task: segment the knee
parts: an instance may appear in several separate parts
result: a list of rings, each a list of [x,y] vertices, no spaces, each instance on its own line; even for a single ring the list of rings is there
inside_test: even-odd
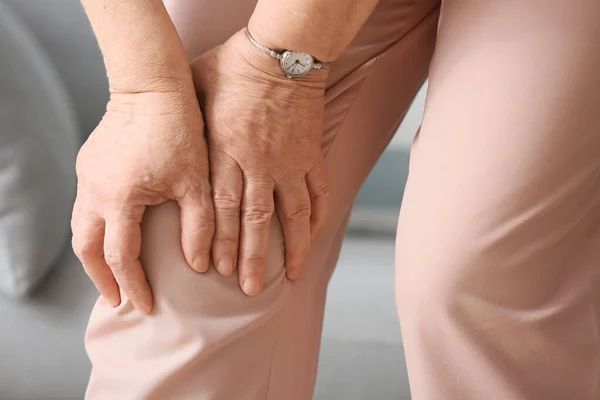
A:
[[[146,212],[142,229],[142,252],[140,258],[155,298],[155,303],[159,312],[161,307],[175,308],[180,311],[198,312],[200,308],[208,312],[228,309],[223,305],[227,304],[234,308],[246,307],[249,302],[247,296],[241,291],[236,273],[228,277],[220,276],[212,264],[208,272],[202,274],[191,270],[184,257],[181,244],[181,231],[178,206],[174,202],[170,202],[150,209]],[[260,297],[276,297],[286,283],[284,272],[284,254],[283,239],[278,220],[274,218],[271,225],[269,251],[266,259],[264,292],[254,303],[262,303]],[[214,311],[208,311],[212,307]]]
[[[411,240],[398,243],[396,257],[396,300],[398,312],[402,320],[410,315],[421,318],[427,318],[434,314],[441,312],[445,314],[456,313],[469,295],[477,293],[490,283],[486,277],[487,271],[491,266],[487,263],[485,250],[466,245],[470,241],[466,239],[456,240],[443,241],[427,241],[426,248]]]
[[[154,297],[154,308],[148,316],[138,313],[127,299],[114,309],[104,302],[98,302],[91,316],[86,337],[86,347],[94,368],[90,389],[98,398],[166,398],[165,393],[186,393],[174,397],[183,398],[190,393],[204,393],[206,389],[222,381],[223,371],[227,371],[227,377],[241,385],[223,386],[220,390],[224,393],[255,384],[257,375],[266,376],[271,360],[271,354],[279,327],[279,317],[288,297],[289,284],[284,275],[282,235],[277,220],[271,226],[271,241],[263,294],[249,298],[240,289],[237,276],[223,277],[213,267],[203,275],[194,271],[186,264],[181,245],[181,229],[179,221],[179,209],[175,203],[167,203],[147,210],[142,228],[142,248],[141,261]],[[253,371],[231,367],[247,363],[249,359],[253,360]],[[140,373],[140,359],[144,364],[144,373]],[[237,394],[225,398],[238,398]]]
[[[199,344],[201,354],[205,348],[210,348],[258,325],[268,328],[277,317],[285,302],[290,285],[285,277],[282,233],[276,220],[271,227],[271,244],[267,259],[265,282],[261,295],[249,298],[241,291],[236,273],[226,278],[218,274],[214,267],[204,274],[198,273],[191,269],[185,260],[181,244],[181,229],[179,219],[179,208],[174,202],[170,202],[147,210],[142,227],[142,250],[140,259],[154,297],[154,307],[149,316],[142,316],[127,299],[123,298],[120,306],[113,308],[101,300],[97,303],[91,316],[87,334],[88,348],[99,350],[109,337],[114,342],[123,342],[132,349],[139,345],[135,338],[142,332],[149,334],[158,348],[185,342]],[[224,330],[223,320],[228,321]],[[110,330],[111,336],[105,335]]]

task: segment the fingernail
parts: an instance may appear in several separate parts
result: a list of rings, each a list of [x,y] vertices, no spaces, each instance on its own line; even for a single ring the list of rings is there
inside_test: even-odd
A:
[[[193,262],[193,266],[192,266],[195,271],[202,273],[207,271],[208,269],[208,265],[206,262],[205,257],[199,255],[194,258]]]
[[[143,314],[147,314],[150,312],[150,308],[147,306],[139,303],[135,303],[134,305],[137,310]]]
[[[262,288],[262,284],[260,279],[257,277],[249,277],[244,280],[242,286],[242,290],[249,296],[255,296],[259,294]]]
[[[217,266],[217,270],[223,275],[225,276],[229,276],[233,273],[234,269],[234,264],[232,259],[228,257],[222,257],[219,261]]]
[[[112,308],[114,308],[118,307],[121,303],[120,299],[112,299],[109,301],[108,299],[107,301]]]
[[[101,294],[100,296],[104,301],[106,303],[111,307],[114,308],[118,307],[120,304],[120,299],[119,297],[111,296],[106,296]]]

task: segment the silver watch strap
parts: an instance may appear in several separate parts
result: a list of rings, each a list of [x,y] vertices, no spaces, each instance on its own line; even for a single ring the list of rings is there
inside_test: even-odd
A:
[[[251,34],[248,28],[246,28],[246,33],[248,38],[252,44],[265,53],[269,55],[274,58],[281,59],[281,54],[259,43]]]
[[[265,53],[272,57],[280,60],[282,54],[265,46],[260,43],[253,37],[248,28],[246,28],[245,30],[248,38],[253,45]],[[319,62],[315,60],[315,61],[312,67],[314,69],[320,69],[329,65],[329,62]]]

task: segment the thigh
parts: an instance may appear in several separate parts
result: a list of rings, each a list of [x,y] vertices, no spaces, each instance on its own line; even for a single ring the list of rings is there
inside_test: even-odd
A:
[[[400,218],[397,249],[397,298],[414,400],[449,398],[474,399],[597,399],[600,361],[596,310],[600,299],[592,284],[598,275],[600,199],[600,2],[581,0],[570,1],[512,0],[493,2],[447,0],[442,9],[437,46],[430,73],[430,85],[423,125],[412,150],[410,174]]]
[[[222,278],[212,268],[207,274],[197,275],[188,268],[182,255],[177,205],[170,203],[148,210],[143,226],[142,262],[155,297],[155,310],[147,317],[137,314],[126,299],[118,308],[112,309],[101,300],[96,304],[87,333],[87,349],[94,366],[87,398],[186,399],[273,399],[306,400],[311,398],[315,378],[326,287],[335,264],[354,197],[397,127],[424,79],[433,50],[437,20],[437,5],[433,2],[383,1],[343,57],[334,63],[326,95],[325,125],[322,144],[331,183],[332,215],[326,226],[313,241],[304,277],[293,284],[285,279],[281,228],[276,218],[272,222],[264,292],[256,298],[245,297],[239,288],[236,276]],[[191,58],[227,39],[232,34],[245,26],[254,5],[252,1],[205,1],[169,0],[168,8]]]

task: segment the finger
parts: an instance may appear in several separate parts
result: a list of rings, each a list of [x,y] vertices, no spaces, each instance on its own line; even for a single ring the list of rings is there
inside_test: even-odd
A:
[[[218,271],[225,276],[229,276],[234,272],[237,263],[240,228],[240,210],[243,187],[243,180],[241,170],[236,162],[223,156],[215,155],[211,161],[212,181],[216,226],[215,234],[212,245],[212,258]]]
[[[77,212],[73,214],[72,227],[73,234],[72,241],[72,246],[75,254],[81,262],[84,270],[108,304],[114,307],[118,306],[121,302],[119,288],[111,271],[104,259],[104,252],[103,248],[105,228],[104,219],[94,213],[83,210],[81,202],[77,199],[75,209]]]
[[[128,213],[124,215],[115,215],[107,216],[106,221],[104,245],[104,257],[121,289],[137,310],[145,314],[149,313],[152,307],[152,295],[139,259],[141,244],[141,232],[140,223],[143,210],[143,206],[141,212],[137,209],[135,213]]]
[[[311,236],[314,236],[324,226],[330,215],[330,190],[329,181],[327,176],[325,164],[322,158],[309,172],[306,179],[310,196],[311,206],[311,216],[310,220],[311,224]]]
[[[209,269],[210,263],[210,250],[215,228],[214,211],[211,195],[210,185],[207,179],[198,179],[189,185],[183,194],[177,197],[180,208],[182,235],[182,246],[185,257],[189,265],[197,272],[205,272]]]
[[[309,194],[307,187],[306,181],[303,177],[298,179],[287,180],[276,188],[276,203],[278,215],[281,221],[284,238],[285,248],[285,256],[286,274],[289,280],[293,280],[298,278],[309,253],[311,237],[311,206]]]
[[[249,175],[245,176],[242,208],[239,265],[239,280],[243,291],[250,296],[258,295],[262,289],[269,235],[270,222],[274,211],[273,179],[264,175]]]

